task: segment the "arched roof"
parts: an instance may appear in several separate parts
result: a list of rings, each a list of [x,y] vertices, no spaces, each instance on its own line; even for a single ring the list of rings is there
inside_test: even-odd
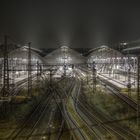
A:
[[[55,64],[53,65],[57,64],[55,65],[60,64],[64,64],[66,62],[68,64],[72,64],[85,63],[86,61],[85,62],[85,57],[83,56],[79,53],[73,50],[66,46],[63,46],[59,48],[49,54],[45,56],[46,62],[48,64]]]
[[[28,59],[28,47],[26,46],[22,46],[24,47],[21,47],[10,52],[8,56],[9,58],[14,59]],[[31,61],[37,61],[41,63],[45,62],[44,61],[44,60],[40,55],[35,52],[36,51],[31,50]]]
[[[88,57],[88,61],[90,61],[94,59],[96,60],[97,59],[105,59],[118,57],[122,57],[125,55],[120,52],[114,49],[110,48],[107,46],[102,46],[97,48],[96,48],[93,50],[91,52],[88,56],[87,59]]]

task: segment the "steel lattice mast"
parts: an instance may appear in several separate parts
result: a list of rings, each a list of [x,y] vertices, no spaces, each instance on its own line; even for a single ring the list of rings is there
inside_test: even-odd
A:
[[[31,59],[31,43],[28,43],[28,96],[32,96],[32,72]]]
[[[7,45],[8,38],[6,35],[4,38],[4,43],[3,48],[4,46],[3,51],[3,56],[4,54],[3,58],[4,56],[3,65],[3,87],[2,91],[3,93],[3,97],[6,96],[7,96],[9,89],[9,72],[8,57],[8,43]]]
[[[137,126],[138,130],[137,139],[138,140],[140,139],[140,56],[138,56],[137,59]]]

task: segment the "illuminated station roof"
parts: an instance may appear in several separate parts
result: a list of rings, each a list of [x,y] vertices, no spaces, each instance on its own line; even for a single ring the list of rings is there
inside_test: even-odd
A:
[[[105,63],[106,61],[107,63],[108,59],[112,59],[119,58],[119,59],[125,56],[125,55],[118,51],[108,47],[108,46],[103,45],[103,46],[96,48],[91,50],[89,55],[88,58],[88,62],[92,63],[94,60],[95,62],[100,60],[104,60]]]
[[[9,54],[9,58],[15,60],[23,60],[23,62],[27,60],[28,58],[28,51],[29,51],[27,46],[22,46],[24,47],[21,47],[10,52]],[[37,53],[31,49],[31,63],[32,61],[36,63],[37,61],[41,63],[45,62],[44,61],[42,57]]]
[[[84,56],[83,56],[79,53],[73,50],[66,46],[63,46],[57,49],[45,56],[46,62],[48,64],[54,65],[67,63],[68,64],[72,64],[85,63],[86,61]]]

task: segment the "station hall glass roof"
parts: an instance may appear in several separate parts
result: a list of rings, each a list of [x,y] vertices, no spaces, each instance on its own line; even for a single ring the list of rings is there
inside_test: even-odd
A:
[[[23,47],[16,49],[10,52],[8,56],[10,59],[17,60],[15,59],[19,60],[22,60],[23,62],[27,60],[28,58],[28,51],[29,51],[27,46],[23,46]],[[43,58],[38,54],[34,51],[32,49],[31,51],[31,62],[32,62],[36,63],[37,61],[41,63],[44,63],[45,62]]]
[[[63,46],[57,49],[45,56],[46,62],[48,64],[54,65],[67,63],[68,64],[72,64],[85,63],[86,61],[85,57],[83,56],[79,53],[73,50],[66,46]]]

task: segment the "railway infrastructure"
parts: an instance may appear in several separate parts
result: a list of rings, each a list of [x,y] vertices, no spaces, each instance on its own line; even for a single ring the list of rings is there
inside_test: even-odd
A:
[[[17,47],[12,50],[7,50],[9,49],[6,42],[7,38],[5,36],[5,43],[2,47],[6,47],[0,59],[0,67],[1,71],[0,76],[0,101],[1,121],[0,126],[1,130],[5,123],[8,127],[8,119],[11,120],[15,127],[12,132],[8,131],[4,139],[0,131],[0,139],[9,140],[62,140],[68,138],[68,140],[106,140],[110,139],[119,140],[138,140],[139,136],[139,120],[140,108],[139,101],[140,103],[139,92],[139,57],[133,54],[129,55],[117,50],[104,46],[91,50],[86,57],[72,49],[66,46],[62,46],[43,57],[31,47],[31,43],[21,47]],[[105,94],[107,98],[111,95],[111,99],[116,101],[121,106],[127,104],[128,108],[124,108],[125,115],[129,118],[129,111],[132,110],[136,115],[136,119],[130,122],[133,126],[135,130],[134,131],[124,123],[118,121],[115,117],[113,118],[101,109],[94,104],[94,98],[99,100],[95,102],[102,103],[100,98],[95,97],[102,96],[105,100]],[[11,106],[16,108],[15,109],[12,114],[8,113]],[[24,119],[20,122],[18,122],[16,116],[19,116]],[[101,91],[105,89],[104,93],[99,95],[99,89]],[[28,100],[20,101],[23,97]],[[18,102],[12,102],[14,98]],[[110,101],[109,101],[105,104],[110,105]],[[90,94],[92,99],[88,100]],[[92,92],[95,95],[91,95],[91,90]],[[113,103],[112,106],[116,106]]]

